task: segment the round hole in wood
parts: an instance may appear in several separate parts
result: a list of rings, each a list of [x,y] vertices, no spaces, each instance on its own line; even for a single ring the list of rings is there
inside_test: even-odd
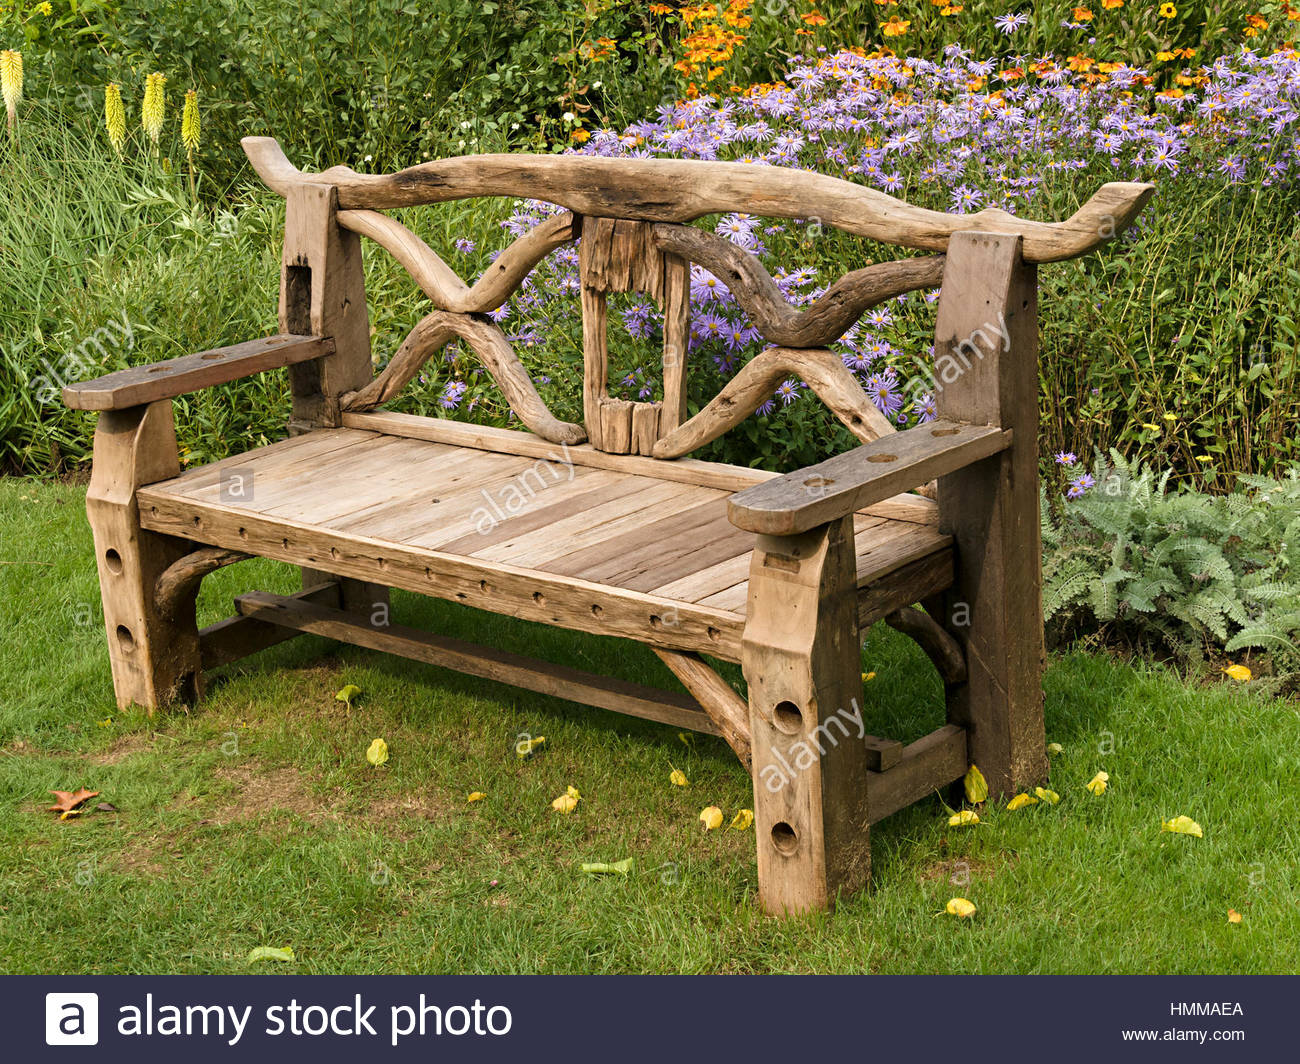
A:
[[[711,641],[716,642],[720,640],[721,636],[720,630],[714,627],[710,626],[707,629],[707,636]]]
[[[479,585],[480,591],[486,593],[490,592],[491,588],[489,584],[486,580],[480,580]]]
[[[289,549],[289,542],[287,538],[282,538],[282,549]]]
[[[432,504],[437,504],[441,501],[440,500],[439,498],[434,498],[430,500]]]
[[[885,463],[892,462],[897,460],[897,456],[892,454],[879,454],[868,456],[867,461],[874,463]]]
[[[241,526],[238,530],[238,534],[241,539],[247,539],[247,529]]]
[[[147,373],[154,374],[164,372],[166,371],[167,367],[163,366],[154,366],[149,369]]]
[[[794,703],[788,700],[779,702],[773,709],[773,721],[778,729],[790,735],[799,734],[803,729],[803,717],[801,709]]]
[[[663,623],[662,618],[658,615],[651,615],[649,619],[651,626],[656,629],[661,628]]]
[[[603,612],[602,607],[598,604],[593,604],[591,607],[591,611],[594,617],[598,617],[602,616]]]
[[[546,601],[544,594],[539,591],[533,593],[532,597],[535,603],[539,605],[544,605]]]
[[[133,651],[135,647],[133,634],[127,626],[119,624],[116,628],[116,636],[120,650],[125,653],[129,653]]]
[[[196,528],[200,527],[202,522],[202,518],[196,514],[192,520],[193,524]]]
[[[803,481],[803,486],[812,489],[823,489],[835,484],[835,479],[815,475],[808,478]]]
[[[210,361],[222,358],[225,355],[221,352],[214,351],[205,354],[201,356],[201,361]]]
[[[798,836],[793,826],[786,822],[782,821],[776,823],[771,830],[771,837],[774,848],[780,853],[787,856],[793,855],[798,845]]]
[[[386,562],[384,558],[381,557],[377,559],[377,563],[378,567],[382,570],[386,568]]]
[[[938,437],[955,435],[959,433],[961,429],[954,427],[951,428],[933,429],[931,433],[933,437]]]
[[[115,575],[121,574],[123,568],[123,564],[119,552],[110,547],[105,553],[105,565],[109,572]]]

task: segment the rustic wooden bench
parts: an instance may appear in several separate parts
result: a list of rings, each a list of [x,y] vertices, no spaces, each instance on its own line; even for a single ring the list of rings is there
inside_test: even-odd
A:
[[[98,412],[89,499],[117,703],[153,706],[200,697],[205,672],[302,632],[321,635],[724,738],[753,772],[760,896],[769,912],[817,909],[869,879],[869,825],[957,780],[976,762],[996,796],[1045,780],[1038,502],[1036,264],[1080,256],[1124,230],[1151,193],[1150,185],[1107,183],[1065,223],[1035,223],[993,209],[966,216],[926,211],[847,181],[774,167],[729,163],[496,154],[431,162],[391,175],[297,171],[270,138],[248,138],[243,144],[259,176],[288,202],[277,336],[111,374],[64,390],[68,406]],[[387,589],[399,588],[521,618],[646,643],[680,679],[687,693],[663,692],[388,623]],[[941,283],[934,351],[938,419],[900,432],[877,411],[830,345],[867,309],[900,293]],[[488,317],[551,250],[579,240],[585,424],[564,423],[548,411],[503,333]],[[687,222],[724,210],[818,221],[855,235],[937,253],[867,266],[840,278],[806,311],[791,308],[757,258]],[[685,458],[748,416],[790,375],[802,379],[862,443],[857,448],[787,476]],[[293,390],[289,439],[181,473],[172,422],[173,397],[283,365]],[[948,724],[909,746],[863,734],[859,634],[880,618],[916,638],[945,680]],[[564,208],[510,246],[468,287],[419,237],[380,210],[480,196],[534,197]],[[724,280],[768,343],[693,417],[685,407],[691,262]],[[416,375],[427,359],[457,337],[472,349],[528,432],[376,410]],[[664,309],[663,402],[634,403],[607,395],[606,295],[629,290],[654,296]],[[359,237],[382,246],[407,269],[434,306],[375,377]],[[301,566],[304,590],[298,595],[243,594],[231,619],[198,631],[194,600],[203,575],[252,555]],[[716,673],[704,657],[742,664],[747,701]],[[487,507],[511,483],[530,505]],[[907,493],[937,478],[937,500]]]

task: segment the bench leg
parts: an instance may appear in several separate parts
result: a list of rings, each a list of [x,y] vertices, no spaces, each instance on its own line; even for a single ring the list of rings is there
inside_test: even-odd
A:
[[[846,517],[795,537],[758,536],[750,573],[747,621],[742,644],[742,664],[749,690],[760,901],[767,912],[782,914],[821,909],[832,905],[839,890],[860,890],[870,877],[867,793],[868,762],[861,713],[860,655],[856,609],[856,578],[852,521]]]
[[[152,709],[176,701],[194,701],[200,696],[202,675],[193,597],[178,604],[171,619],[162,616],[157,607],[155,584],[162,571],[192,548],[186,541],[141,529],[135,495],[138,488],[180,474],[170,400],[139,407],[100,413],[95,435],[92,476],[87,496],[87,511],[94,538],[116,700],[121,709],[134,703]]]

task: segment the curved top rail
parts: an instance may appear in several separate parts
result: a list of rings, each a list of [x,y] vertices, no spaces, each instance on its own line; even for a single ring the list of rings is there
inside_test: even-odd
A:
[[[291,164],[274,138],[248,137],[241,142],[255,170],[269,187],[281,195],[302,182],[334,185],[340,210],[386,209],[485,196],[533,198],[555,203],[579,214],[663,222],[688,222],[707,214],[737,211],[772,217],[811,218],[855,235],[910,248],[944,251],[953,232],[973,230],[1022,236],[1025,261],[1054,262],[1083,255],[1122,233],[1154,192],[1151,183],[1107,182],[1066,221],[1051,223],[1031,221],[991,208],[972,214],[949,214],[913,206],[882,192],[832,176],[788,168],[742,163],[671,159],[624,159],[579,155],[494,154],[458,157],[428,162],[387,175],[365,175],[341,166],[317,174],[303,173]]]

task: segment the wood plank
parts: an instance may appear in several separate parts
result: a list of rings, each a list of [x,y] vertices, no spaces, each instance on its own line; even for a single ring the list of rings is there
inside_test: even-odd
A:
[[[870,772],[867,777],[869,820],[873,824],[937,791],[941,793],[947,785],[963,777],[967,770],[967,737],[964,728],[947,725],[904,747],[898,765],[881,772]]]
[[[362,441],[382,438],[381,434],[362,430],[334,428],[304,433],[203,465],[191,468],[165,483],[175,493],[199,496],[202,489],[217,485],[231,470],[276,470],[278,475],[287,469],[308,467],[331,453],[353,446]]]
[[[270,369],[291,365],[331,355],[336,348],[331,337],[286,335],[282,334],[188,355],[161,362],[130,367],[95,379],[66,386],[62,392],[63,402],[72,409],[101,411],[126,409],[226,383]]]
[[[489,563],[432,550],[255,514],[217,503],[194,501],[144,489],[138,493],[142,524],[147,528],[363,581],[371,581],[559,627],[629,638],[657,646],[702,652],[724,660],[737,660],[743,618],[736,614],[496,562]]]
[[[707,734],[720,735],[717,725],[695,700],[685,696],[475,644],[397,624],[374,628],[350,613],[288,597],[256,592],[237,597],[236,603],[241,615],[299,632],[315,634],[559,698]]]
[[[729,503],[729,513],[736,526],[764,534],[787,535],[805,531],[971,464],[1011,447],[1011,432],[990,424],[969,425],[954,421],[937,420],[868,443],[797,472],[734,495]]]
[[[199,637],[202,668],[206,671],[221,667],[298,636],[301,632],[238,614],[199,630]],[[338,582],[327,582],[304,590],[290,597],[336,608],[341,600]]]

